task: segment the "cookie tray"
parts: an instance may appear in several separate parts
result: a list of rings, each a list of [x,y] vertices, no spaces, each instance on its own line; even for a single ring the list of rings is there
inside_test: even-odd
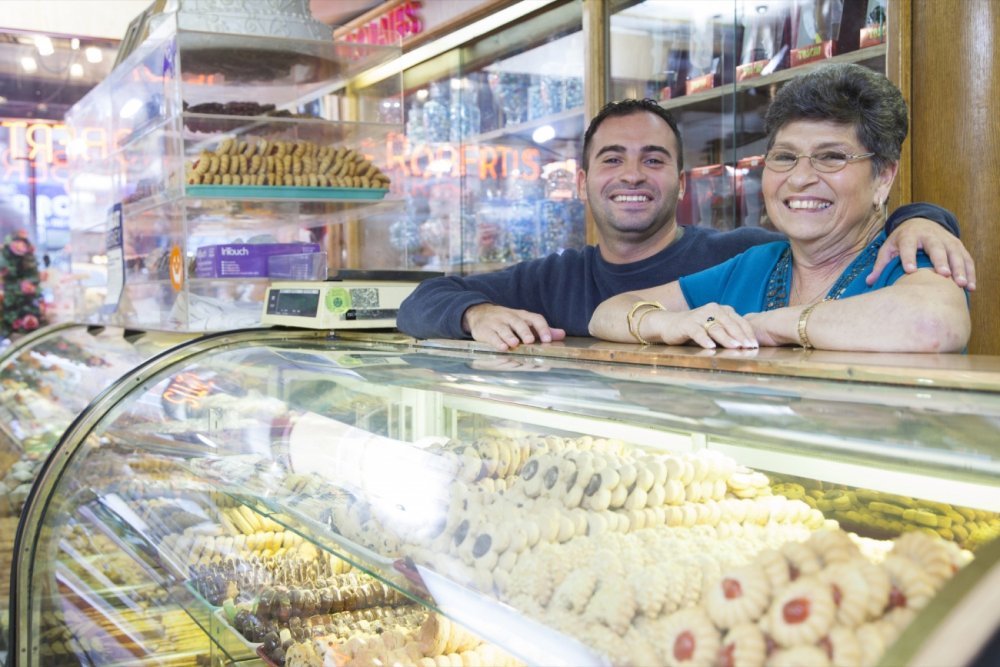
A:
[[[186,185],[185,192],[188,196],[206,198],[239,199],[303,199],[344,200],[381,200],[387,195],[388,189],[364,188],[341,188],[294,186],[223,185]]]
[[[468,630],[493,643],[530,664],[572,667],[606,667],[611,664],[606,658],[574,638],[563,634],[527,617],[512,607],[454,582],[431,569],[417,564],[416,569],[424,585],[440,611],[465,626]]]

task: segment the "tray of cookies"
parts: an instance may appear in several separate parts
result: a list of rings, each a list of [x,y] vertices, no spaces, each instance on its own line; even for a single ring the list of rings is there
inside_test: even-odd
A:
[[[317,196],[314,191],[319,190],[334,198],[383,198],[391,179],[362,152],[344,145],[336,146],[305,140],[294,141],[246,137],[227,137],[213,149],[205,148],[185,166],[185,182],[188,194],[202,194],[215,193],[220,196],[301,197]],[[241,189],[220,191],[218,187],[233,187]],[[250,192],[244,188],[259,188]]]
[[[230,185],[188,185],[186,191],[189,196],[205,198],[239,199],[243,198],[256,199],[296,199],[361,200],[382,200],[389,190],[381,188],[340,188],[304,186]]]

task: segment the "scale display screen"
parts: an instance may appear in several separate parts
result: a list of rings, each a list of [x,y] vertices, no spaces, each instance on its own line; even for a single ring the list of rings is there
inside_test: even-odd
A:
[[[269,293],[266,314],[302,317],[316,317],[320,300],[320,289],[272,289]]]

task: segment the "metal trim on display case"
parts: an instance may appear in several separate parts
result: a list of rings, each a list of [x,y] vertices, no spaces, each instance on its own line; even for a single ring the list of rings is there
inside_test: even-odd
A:
[[[995,540],[978,551],[974,560],[957,572],[935,596],[928,608],[923,610],[897,639],[879,661],[880,665],[905,665],[909,667],[929,667],[939,665],[975,665],[977,657],[988,645],[1000,622],[1000,607],[996,603],[996,592],[1000,583],[1000,540]],[[961,637],[961,641],[953,641],[957,637]]]
[[[15,357],[25,348],[52,333],[71,328],[78,327],[89,326],[85,324],[73,322],[61,322],[43,327],[12,341],[9,346],[0,353],[0,367],[6,364],[9,359]]]
[[[261,340],[274,341],[320,339],[328,337],[331,332],[314,330],[248,329],[201,336],[156,355],[128,373],[98,395],[70,424],[44,463],[26,500],[14,542],[14,557],[10,577],[10,605],[12,622],[9,634],[8,664],[15,665],[35,664],[40,650],[37,637],[29,650],[27,629],[34,626],[29,619],[38,615],[40,610],[29,607],[30,589],[33,582],[35,548],[48,505],[48,500],[80,445],[104,415],[131,394],[134,389],[164,370],[205,351]]]

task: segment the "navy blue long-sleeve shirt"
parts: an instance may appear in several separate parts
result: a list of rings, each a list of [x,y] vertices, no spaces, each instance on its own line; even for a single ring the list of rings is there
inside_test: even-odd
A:
[[[569,336],[587,336],[589,322],[596,307],[604,300],[620,293],[661,285],[721,263],[753,246],[783,239],[784,235],[759,228],[745,227],[725,232],[703,227],[685,227],[681,237],[654,256],[628,264],[615,264],[604,261],[596,245],[519,263],[501,271],[469,276],[446,276],[423,281],[401,305],[397,318],[397,329],[416,338],[470,338],[461,325],[463,314],[471,306],[487,303],[539,313],[551,327],[564,329]],[[958,222],[949,211],[931,204],[913,203],[897,208],[885,223],[887,235],[902,221],[916,217],[934,220],[959,236]]]

